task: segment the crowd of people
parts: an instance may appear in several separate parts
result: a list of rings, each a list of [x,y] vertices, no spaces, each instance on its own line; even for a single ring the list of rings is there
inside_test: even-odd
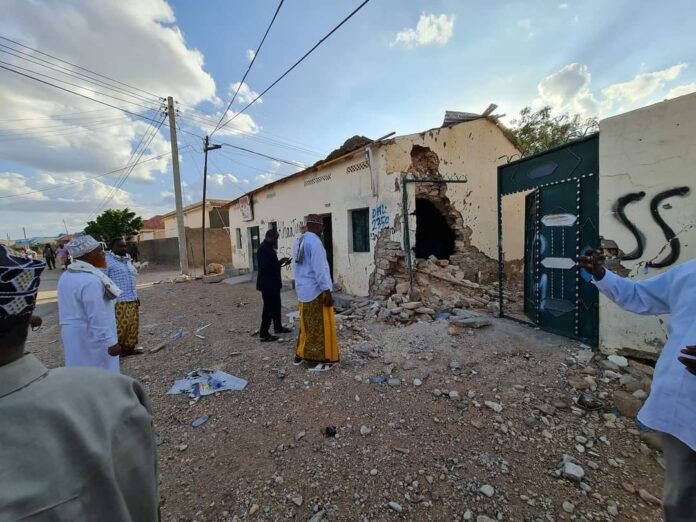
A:
[[[136,271],[123,240],[112,242],[108,253],[92,236],[80,235],[65,246],[72,261],[58,283],[59,316],[66,368],[47,369],[35,356],[24,352],[29,328],[41,327],[42,320],[33,314],[41,275],[48,263],[12,255],[0,245],[0,463],[0,520],[76,520],[153,521],[159,518],[158,476],[152,413],[142,387],[132,378],[120,375],[118,358],[137,353],[140,302],[136,290]],[[598,290],[622,308],[640,314],[670,314],[669,339],[657,362],[651,394],[639,415],[640,422],[661,433],[666,466],[663,508],[666,522],[686,522],[696,519],[696,260],[691,260],[653,278],[637,282],[614,275],[594,251],[578,261],[589,272]],[[310,371],[329,371],[339,360],[331,280],[327,254],[321,240],[323,222],[318,214],[305,217],[306,228],[293,243],[292,258],[277,258],[278,232],[270,229],[258,251],[259,270],[257,287],[264,300],[259,340],[266,343],[278,339],[269,332],[272,323],[277,334],[291,332],[282,323],[281,305],[282,267],[292,264],[299,306],[299,326],[294,363],[308,365]]]

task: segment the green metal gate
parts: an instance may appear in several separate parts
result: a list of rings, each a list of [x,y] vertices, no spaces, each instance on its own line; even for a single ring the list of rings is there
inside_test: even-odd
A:
[[[579,267],[576,260],[585,251],[598,245],[598,136],[596,134],[552,150],[499,167],[498,172],[499,258],[499,274],[501,315],[506,315],[503,308],[504,270],[502,199],[511,194],[530,191],[525,197],[524,312],[531,322],[546,330],[596,345],[598,340],[598,293],[585,273]]]

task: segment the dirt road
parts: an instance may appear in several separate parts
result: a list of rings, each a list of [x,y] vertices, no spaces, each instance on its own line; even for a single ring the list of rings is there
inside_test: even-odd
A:
[[[161,284],[139,290],[143,305],[141,343],[147,349],[166,343],[164,350],[122,360],[122,372],[143,382],[154,407],[159,452],[164,521],[283,520],[480,520],[531,521],[576,520],[660,520],[659,507],[642,499],[635,491],[643,489],[659,497],[662,478],[659,454],[642,443],[634,421],[605,411],[588,413],[572,404],[578,393],[565,382],[568,368],[585,369],[586,355],[575,342],[505,320],[494,319],[491,326],[450,336],[446,322],[418,323],[400,329],[374,320],[339,321],[343,363],[326,373],[314,374],[291,364],[294,342],[263,344],[250,335],[258,326],[261,302],[253,286],[193,283]],[[216,367],[249,381],[246,390],[205,397],[191,406],[187,397],[165,395],[175,380],[196,368]],[[55,317],[49,317],[41,331],[31,334],[29,349],[52,367],[62,364],[62,352]],[[598,375],[598,392],[610,392],[614,383]],[[194,429],[190,422],[206,414],[211,419]],[[200,340],[193,331],[210,323]],[[335,437],[324,436],[327,427],[336,427]],[[183,337],[171,342],[170,337],[181,330]]]

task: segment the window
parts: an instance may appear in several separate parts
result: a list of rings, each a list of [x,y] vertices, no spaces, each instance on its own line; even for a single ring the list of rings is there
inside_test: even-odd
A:
[[[350,210],[350,218],[352,237],[352,252],[370,252],[369,229],[369,208]]]
[[[241,250],[242,248],[242,232],[240,228],[236,228],[235,233],[236,231],[236,248]]]

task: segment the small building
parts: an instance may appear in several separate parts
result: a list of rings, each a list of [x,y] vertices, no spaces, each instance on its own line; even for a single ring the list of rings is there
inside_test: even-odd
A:
[[[291,256],[293,243],[303,225],[304,216],[312,213],[324,216],[324,239],[335,284],[346,292],[361,296],[390,296],[397,284],[424,277],[422,273],[414,275],[419,260],[434,258],[451,263],[459,279],[475,282],[492,282],[497,276],[497,250],[496,173],[498,164],[519,152],[507,131],[492,113],[493,106],[482,115],[467,113],[448,113],[442,126],[415,134],[374,140],[356,136],[319,163],[300,172],[270,183],[231,202],[228,206],[234,268],[256,270],[256,250],[266,231],[275,227],[279,233],[279,256]],[[523,255],[521,241],[512,241],[510,248],[520,260]],[[282,273],[285,280],[293,280],[292,272],[290,267]],[[426,281],[420,281],[420,287],[427,287]]]
[[[226,209],[229,202],[228,200],[208,199],[206,202],[206,213],[205,228],[221,229],[229,226],[229,215]],[[198,202],[184,207],[184,224],[185,228],[194,229],[202,229],[203,219],[202,201]],[[177,228],[176,211],[172,211],[161,216],[161,219],[164,223],[164,237],[178,237]]]
[[[158,215],[147,220],[143,223],[143,227],[137,235],[135,241],[139,242],[147,240],[161,239],[166,238],[165,223],[162,217]],[[175,224],[176,220],[174,220]]]

